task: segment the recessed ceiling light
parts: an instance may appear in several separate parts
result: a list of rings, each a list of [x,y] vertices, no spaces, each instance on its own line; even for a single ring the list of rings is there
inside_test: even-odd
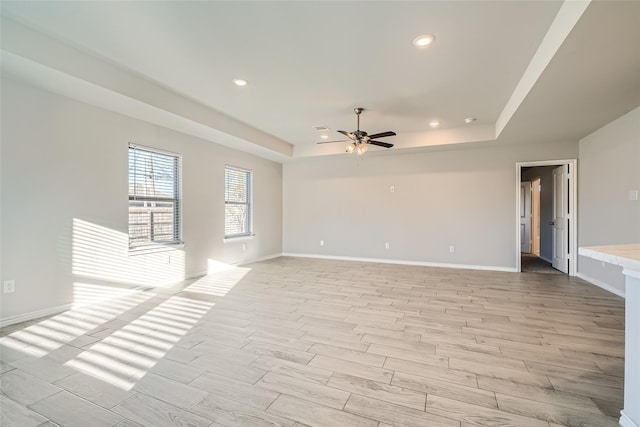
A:
[[[477,119],[473,117],[468,117],[464,119],[465,123],[470,124],[476,121]]]
[[[423,35],[416,37],[413,41],[413,45],[418,48],[425,48],[429,46],[435,41],[435,37],[432,35]]]
[[[233,82],[236,86],[243,87],[247,85],[248,83],[248,81],[243,79],[234,79]]]
[[[323,134],[319,137],[322,139],[328,139],[328,135],[327,134]]]
[[[439,127],[440,123],[438,120],[432,120],[429,124],[430,127],[435,128]]]

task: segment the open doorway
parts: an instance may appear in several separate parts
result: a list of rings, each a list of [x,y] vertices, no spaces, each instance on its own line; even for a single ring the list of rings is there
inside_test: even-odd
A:
[[[577,248],[576,200],[577,186],[576,160],[539,161],[533,162],[520,162],[516,163],[517,181],[517,220],[516,247],[517,271],[524,271],[544,273],[561,273],[575,275],[577,269],[575,264]]]

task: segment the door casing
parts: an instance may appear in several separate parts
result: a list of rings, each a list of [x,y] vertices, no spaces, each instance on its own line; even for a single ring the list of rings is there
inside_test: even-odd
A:
[[[578,247],[577,234],[577,185],[577,159],[562,159],[560,160],[531,161],[527,162],[516,162],[515,198],[516,204],[515,229],[516,240],[515,245],[516,269],[517,273],[521,271],[521,262],[520,251],[521,247],[520,236],[520,193],[521,171],[522,167],[549,166],[556,166],[569,165],[569,185],[570,189],[569,200],[569,241],[568,245],[569,253],[569,266],[568,275],[575,276],[577,272],[577,251]]]

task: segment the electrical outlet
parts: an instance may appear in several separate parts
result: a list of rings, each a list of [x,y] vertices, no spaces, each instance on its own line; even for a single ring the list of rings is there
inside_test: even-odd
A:
[[[324,246],[324,240],[320,240],[320,246]]]
[[[454,245],[450,245],[449,247],[449,251],[450,253],[454,253],[455,251],[455,247]]]
[[[639,197],[639,191],[637,190],[629,190],[628,197],[630,201],[638,201]]]
[[[6,293],[11,293],[15,292],[15,280],[6,280],[5,282],[4,280],[3,292]]]
[[[388,243],[389,242],[385,243],[385,249],[389,249],[390,248],[390,244]]]

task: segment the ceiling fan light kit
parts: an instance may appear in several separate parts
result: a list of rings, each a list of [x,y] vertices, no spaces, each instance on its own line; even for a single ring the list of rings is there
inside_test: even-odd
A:
[[[359,129],[359,121],[360,115],[365,108],[358,107],[353,110],[357,116],[357,130],[352,132],[348,132],[340,130],[336,131],[350,139],[339,141],[328,141],[318,142],[318,144],[338,142],[350,142],[345,151],[348,153],[355,153],[358,155],[364,155],[368,150],[368,145],[375,145],[386,148],[391,148],[394,144],[374,140],[378,138],[388,137],[397,135],[392,131],[388,131],[370,135],[366,132]]]

